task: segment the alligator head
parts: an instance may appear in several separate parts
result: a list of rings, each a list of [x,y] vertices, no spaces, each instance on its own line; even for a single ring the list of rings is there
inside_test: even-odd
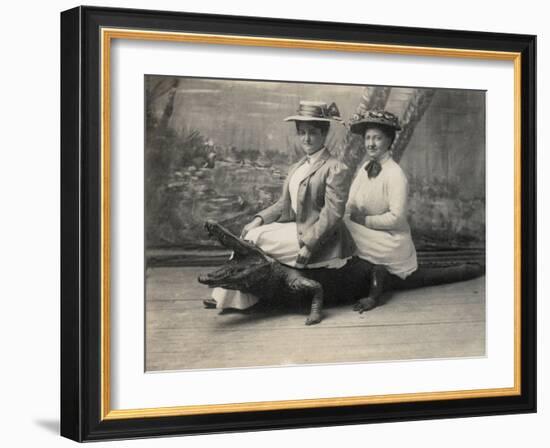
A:
[[[274,260],[269,257],[259,248],[251,243],[238,238],[222,226],[214,221],[208,221],[204,224],[206,229],[211,236],[216,237],[223,246],[233,251],[233,255],[224,265],[212,272],[199,275],[198,281],[210,287],[222,287],[226,289],[245,291],[249,291],[256,288],[266,281],[271,272]]]

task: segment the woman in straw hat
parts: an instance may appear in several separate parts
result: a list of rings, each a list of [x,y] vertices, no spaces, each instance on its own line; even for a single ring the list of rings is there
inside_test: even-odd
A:
[[[417,269],[417,257],[407,219],[408,181],[401,167],[393,160],[390,148],[400,127],[396,115],[385,111],[366,111],[360,115],[355,114],[350,121],[350,131],[364,137],[367,161],[359,167],[351,186],[344,221],[351,233],[357,247],[357,256],[374,264],[369,297],[359,300],[354,309],[361,312],[375,307],[378,298],[384,287],[384,282],[388,275],[394,275],[404,279]]]
[[[332,157],[325,144],[331,122],[342,122],[338,110],[334,103],[329,106],[325,103],[308,101],[301,101],[297,114],[286,118],[285,121],[295,123],[298,140],[305,154],[301,160],[291,166],[283,188],[282,195],[276,203],[259,213],[243,229],[241,237],[253,242],[268,254],[282,263],[298,268],[338,268],[343,266],[354,251],[354,244],[342,220],[345,210],[350,178],[349,170],[345,165]],[[250,294],[215,288],[211,298],[204,301],[206,307],[246,309],[256,303],[258,299]]]

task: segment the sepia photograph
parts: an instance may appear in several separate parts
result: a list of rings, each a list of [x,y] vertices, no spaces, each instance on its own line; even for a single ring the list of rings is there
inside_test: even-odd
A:
[[[60,435],[79,442],[171,436],[264,431],[340,427],[347,437],[361,425],[385,422],[411,426],[414,421],[484,416],[482,426],[497,425],[506,414],[537,413],[537,383],[537,258],[537,137],[537,35],[519,34],[513,25],[465,30],[440,17],[428,28],[419,28],[409,10],[393,23],[372,14],[316,17],[304,10],[291,20],[284,15],[254,16],[253,10],[214,13],[79,6],[61,12],[60,63],[60,124],[61,167],[46,170],[50,174],[60,171],[60,266],[61,332],[55,341],[61,379],[57,393]],[[445,437],[451,422],[425,423]],[[425,429],[415,438],[425,441]]]
[[[486,92],[481,90],[375,85],[362,85],[145,75],[145,192],[144,224],[145,244],[145,371],[150,372],[202,369],[240,368],[480,357],[486,356],[485,242],[486,229]]]

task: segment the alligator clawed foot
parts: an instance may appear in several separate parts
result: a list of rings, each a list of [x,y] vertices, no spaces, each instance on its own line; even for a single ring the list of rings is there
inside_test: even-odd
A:
[[[320,313],[311,313],[306,320],[305,323],[306,326],[317,324],[321,322],[322,318],[322,314]]]
[[[367,297],[359,300],[354,304],[353,309],[353,310],[358,312],[361,314],[374,308],[377,306],[377,301],[371,297]]]

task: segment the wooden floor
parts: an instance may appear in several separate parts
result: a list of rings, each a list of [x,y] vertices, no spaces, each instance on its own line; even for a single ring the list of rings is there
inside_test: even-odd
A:
[[[213,268],[184,267],[161,267],[148,270],[146,288],[146,367],[147,371],[260,366],[314,363],[329,363],[481,356],[485,355],[485,277],[459,283],[393,293],[384,305],[363,314],[354,313],[349,305],[325,309],[325,319],[320,324],[309,327],[304,325],[306,314],[296,310],[263,310],[245,313],[239,312],[220,315],[218,310],[204,309],[201,300],[209,296],[210,290],[196,281],[197,274]]]

